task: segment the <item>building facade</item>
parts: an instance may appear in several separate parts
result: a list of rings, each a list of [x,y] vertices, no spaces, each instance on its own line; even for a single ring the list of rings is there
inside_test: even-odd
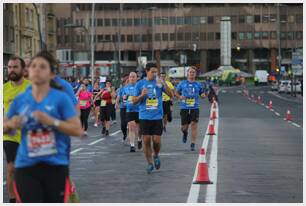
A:
[[[233,67],[252,73],[257,69],[265,69],[269,71],[274,71],[279,67],[278,59],[283,66],[289,68],[291,64],[291,53],[298,48],[302,48],[303,42],[303,9],[302,4],[269,4],[264,4],[95,4],[94,36],[95,44],[95,62],[115,64],[120,56],[121,73],[125,73],[130,70],[134,70],[138,64],[138,57],[145,56],[147,61],[154,60],[163,68],[177,66],[183,64],[180,60],[181,54],[185,54],[187,58],[187,65],[196,65],[202,72],[206,72],[220,67],[220,18],[228,15],[231,19],[231,33],[232,63]],[[89,75],[89,64],[91,12],[92,4],[69,4],[64,15],[60,12],[60,8],[56,9],[58,50],[62,56],[70,57],[61,59],[63,63],[72,63],[76,69],[75,61],[86,67],[83,74]],[[75,26],[67,28],[67,23]],[[63,5],[56,5],[57,8]]]

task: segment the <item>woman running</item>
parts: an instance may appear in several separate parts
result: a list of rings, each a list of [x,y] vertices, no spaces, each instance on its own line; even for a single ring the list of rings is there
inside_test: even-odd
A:
[[[87,130],[88,128],[88,118],[91,110],[92,96],[93,96],[92,93],[87,90],[87,86],[84,84],[82,84],[81,87],[81,89],[78,95],[79,99],[80,108],[81,114],[80,116],[82,128],[84,129],[84,136],[88,136]]]

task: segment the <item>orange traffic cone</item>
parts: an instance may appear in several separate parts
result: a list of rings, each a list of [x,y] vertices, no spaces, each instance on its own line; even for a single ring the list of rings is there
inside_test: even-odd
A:
[[[214,126],[212,122],[210,122],[207,135],[215,135],[215,133]]]
[[[292,119],[292,118],[290,110],[288,110],[286,115],[286,119],[287,121],[291,121]]]
[[[193,183],[194,184],[212,184],[212,183],[209,179],[208,172],[208,168],[207,163],[203,162],[200,162],[198,165],[198,171],[196,179]]]
[[[205,148],[201,148],[200,151],[200,155],[205,155]]]
[[[217,118],[216,113],[216,111],[214,110],[210,119],[213,120]]]
[[[271,111],[272,108],[272,101],[270,99],[268,106]]]

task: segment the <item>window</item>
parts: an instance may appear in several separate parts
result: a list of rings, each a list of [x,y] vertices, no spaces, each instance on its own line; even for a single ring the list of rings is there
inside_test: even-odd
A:
[[[118,25],[118,19],[112,19],[112,25],[113,27],[117,27]]]
[[[29,26],[29,10],[27,7],[25,11],[26,19],[26,26]]]
[[[200,19],[200,24],[206,24],[207,22],[207,17],[205,16],[201,16]]]
[[[254,16],[246,16],[246,23],[249,24],[253,24],[254,22]]]
[[[196,16],[193,16],[192,19],[192,24],[196,25],[199,24],[200,24],[200,17]]]
[[[294,38],[294,32],[288,32],[287,35],[287,39],[289,40],[293,40]]]
[[[14,27],[10,27],[10,42],[14,42],[15,32],[14,31]]]
[[[262,23],[269,23],[269,15],[263,15],[262,19]]]
[[[286,38],[286,32],[281,32],[280,34],[280,38],[281,40],[285,40]]]
[[[237,33],[236,32],[232,32],[231,35],[232,40],[236,40],[237,38]]]
[[[176,17],[170,17],[170,25],[175,25],[176,23]]]
[[[280,15],[280,22],[283,23],[287,23],[287,15]]]
[[[183,41],[184,39],[184,33],[177,33],[177,40],[179,41]]]
[[[75,36],[77,37],[76,40],[77,43],[80,43],[81,39],[80,35]]]
[[[136,34],[135,36],[134,34],[134,42],[141,42],[141,38],[140,34]]]
[[[206,39],[206,33],[205,32],[201,32],[200,35],[200,39],[201,41],[205,41]]]
[[[146,34],[142,34],[141,39],[142,37],[141,41],[142,39],[142,42],[148,42],[148,35]]]
[[[98,27],[102,27],[103,25],[103,19],[98,19],[97,21],[97,25]]]
[[[125,35],[121,35],[121,40],[119,41],[124,42],[125,42]]]
[[[185,41],[190,41],[191,39],[191,32],[186,32],[185,35]]]
[[[207,18],[208,22],[208,24],[213,24],[214,22],[214,17],[212,16],[208,16],[208,20]]]
[[[162,36],[162,41],[168,41],[168,33],[163,33]]]
[[[155,17],[154,20],[154,25],[160,25],[161,23],[161,18],[159,17]]]
[[[275,31],[271,31],[270,34],[270,39],[276,39],[277,37],[277,33]]]
[[[192,17],[190,16],[185,16],[184,24],[191,25],[191,23],[192,19],[191,21]]]
[[[140,24],[141,23],[139,18],[135,18],[134,21],[134,26],[139,26]]]
[[[276,22],[277,21],[277,17],[276,14],[271,14],[270,17],[270,22]]]
[[[246,35],[246,39],[248,40],[252,40],[253,38],[253,33],[251,32],[247,32]]]
[[[97,37],[98,42],[103,42],[103,35],[98,35],[98,39]]]
[[[33,21],[34,15],[33,14],[33,10],[30,10],[29,21],[31,26],[33,26]]]
[[[111,41],[111,35],[105,35],[105,41]]]
[[[129,18],[127,20],[127,26],[133,26],[133,19]]]
[[[221,17],[219,16],[215,16],[215,23],[218,24],[220,23]]]
[[[111,26],[111,22],[110,19],[104,19],[104,26]]]
[[[141,21],[141,25],[145,26],[146,24],[148,26],[149,25],[148,18],[142,18]]]
[[[170,33],[170,41],[175,41],[175,33]]]
[[[245,38],[245,33],[243,32],[239,32],[239,38],[240,40],[244,40]]]
[[[303,15],[296,15],[296,23],[298,24],[302,24],[303,22]]]
[[[64,41],[66,45],[69,41],[67,40],[69,40],[68,35],[65,35],[65,39],[64,40],[66,41]]]
[[[233,24],[237,24],[237,16],[231,16],[231,23]]]
[[[302,40],[303,36],[303,32],[301,31],[297,31],[296,34],[296,39],[298,40]]]
[[[169,21],[168,17],[162,17],[161,20],[161,24],[164,25],[168,25],[169,24],[168,20]]]
[[[293,15],[289,15],[288,18],[288,22],[290,23],[294,23],[295,21],[295,16]]]
[[[81,35],[81,42],[85,42],[85,36],[83,35]],[[88,37],[87,36],[87,38],[88,38]]]
[[[207,39],[211,41],[212,40],[214,40],[214,33],[212,32],[208,32],[208,34]]]
[[[216,32],[215,34],[215,38],[216,40],[220,40],[220,32]]]
[[[262,34],[260,33],[262,32],[255,32],[254,35],[254,39],[257,40],[261,39]]]
[[[117,34],[113,34],[112,37],[112,42],[118,42],[118,35]]]
[[[197,32],[193,32],[192,35],[192,41],[199,41],[200,40],[199,33]]]
[[[161,34],[159,33],[155,33],[154,37],[155,36],[154,40],[155,38],[155,41],[161,41]]]
[[[239,16],[239,24],[244,24],[245,22],[245,16]]]
[[[184,17],[177,17],[177,25],[183,25],[184,23]]]
[[[254,18],[254,23],[260,23],[261,21],[261,16],[259,15],[255,15]]]
[[[121,23],[121,26],[124,27],[126,26],[126,19],[120,19]]]
[[[133,42],[133,35],[127,35],[127,42]]]
[[[262,39],[269,39],[269,32],[262,32]]]

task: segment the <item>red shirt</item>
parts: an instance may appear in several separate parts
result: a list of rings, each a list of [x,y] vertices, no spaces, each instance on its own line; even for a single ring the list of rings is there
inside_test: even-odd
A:
[[[101,100],[105,100],[107,104],[112,104],[112,99],[111,92],[107,89],[103,89],[101,95],[100,94]]]

